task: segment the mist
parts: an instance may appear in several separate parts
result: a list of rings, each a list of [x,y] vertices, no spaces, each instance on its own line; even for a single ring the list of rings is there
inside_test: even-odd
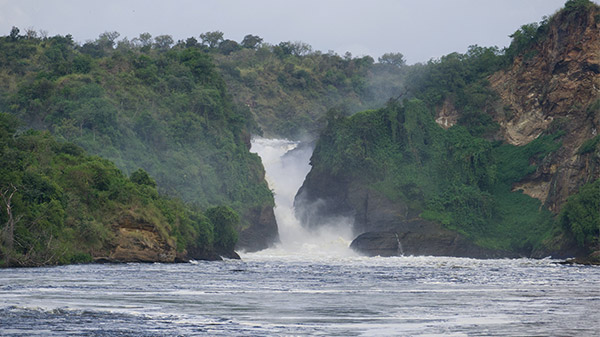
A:
[[[309,144],[285,139],[268,139],[255,136],[252,140],[251,152],[256,153],[261,157],[266,173],[266,180],[274,194],[275,202],[274,214],[278,224],[280,241],[275,247],[255,253],[262,255],[288,255],[318,257],[343,257],[356,255],[349,247],[351,241],[354,237],[352,226],[353,219],[343,217],[332,219],[317,229],[309,229],[295,216],[294,207],[294,199],[297,192],[311,168],[309,164],[313,149]]]

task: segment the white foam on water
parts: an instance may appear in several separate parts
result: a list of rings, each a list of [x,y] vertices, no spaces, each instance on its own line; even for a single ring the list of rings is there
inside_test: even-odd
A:
[[[297,258],[339,258],[357,256],[349,247],[353,237],[351,226],[352,219],[346,218],[339,218],[331,223],[316,230],[310,230],[304,227],[294,213],[294,198],[311,168],[309,163],[313,148],[305,147],[299,147],[300,143],[284,139],[268,139],[255,136],[252,140],[251,152],[257,153],[261,157],[266,173],[266,180],[274,193],[275,205],[274,213],[278,224],[280,240],[281,242],[274,247],[255,253],[241,253],[244,258],[286,257],[293,256]]]

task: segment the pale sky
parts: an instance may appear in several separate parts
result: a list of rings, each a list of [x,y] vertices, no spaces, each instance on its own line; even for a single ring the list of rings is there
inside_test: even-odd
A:
[[[564,5],[566,0],[367,0],[357,1],[327,0],[278,1],[274,0],[159,0],[0,0],[0,35],[8,35],[13,25],[24,31],[28,28],[47,31],[49,36],[71,34],[78,43],[96,39],[103,32],[116,31],[130,40],[147,31],[154,36],[168,34],[176,40],[197,37],[206,31],[224,31],[225,38],[240,42],[246,34],[258,35],[272,45],[284,41],[302,41],[323,52],[332,50],[342,55],[348,50],[355,56],[370,55],[376,58],[387,52],[402,52],[410,64],[440,57],[452,52],[465,52],[470,45],[506,47],[510,42],[509,36],[523,24],[540,21],[544,15],[551,15]]]

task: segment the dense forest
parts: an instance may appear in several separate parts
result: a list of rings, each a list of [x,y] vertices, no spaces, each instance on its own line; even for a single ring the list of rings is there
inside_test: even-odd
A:
[[[178,259],[203,258],[214,259],[220,255],[231,256],[237,237],[235,230],[239,223],[239,218],[233,210],[224,206],[210,207],[204,212],[179,200],[158,195],[155,182],[142,168],[132,172],[128,178],[111,162],[97,156],[90,156],[80,147],[70,142],[58,141],[49,133],[31,130],[19,132],[20,124],[12,114],[0,113],[0,194],[5,212],[0,213],[0,221],[4,224],[2,232],[3,243],[0,247],[0,266],[33,266],[43,264],[56,264],[90,262],[99,258],[108,258],[113,247],[118,246],[124,234],[113,229],[128,221],[137,231],[130,232],[131,240],[149,241],[145,245],[152,245],[151,239],[140,232],[141,228],[153,233],[161,246],[150,248],[171,256],[157,257],[159,261],[172,262]],[[140,256],[133,256],[134,260],[152,262]],[[125,261],[132,259],[123,255]]]
[[[134,42],[121,41],[116,43],[117,33],[104,33],[95,41],[77,45],[70,36],[39,37],[34,31],[21,36],[18,28],[13,28],[9,36],[0,38],[0,76],[2,80],[0,99],[0,110],[19,117],[24,123],[24,127],[50,131],[59,141],[69,141],[81,146],[88,152],[110,160],[127,175],[141,168],[148,172],[156,180],[159,193],[179,198],[200,208],[228,204],[242,216],[239,232],[257,224],[261,210],[273,206],[273,198],[263,178],[264,173],[259,157],[248,152],[250,133],[253,123],[249,112],[232,103],[222,79],[208,54],[197,44],[173,46],[168,37],[151,38],[143,34]]]
[[[330,108],[344,109],[349,114],[370,108],[382,106],[389,98],[401,94],[404,89],[405,74],[408,69],[401,53],[388,53],[379,58],[377,64],[371,56],[353,57],[349,52],[342,56],[332,52],[324,53],[312,50],[311,46],[305,43],[288,41],[276,45],[260,44],[261,38],[253,35],[247,35],[240,45],[230,40],[222,40],[215,49],[210,49],[234,99],[237,103],[248,107],[262,131],[268,136],[284,137],[296,139],[315,138],[324,124],[324,116]]]
[[[277,240],[277,229],[272,210],[273,197],[264,180],[264,172],[258,156],[249,152],[251,134],[283,135],[296,138],[307,135],[316,138],[327,108],[334,106],[349,106],[351,111],[361,110],[365,102],[385,101],[389,94],[366,94],[366,83],[376,73],[392,75],[393,81],[380,83],[379,93],[397,89],[402,78],[399,74],[404,62],[401,54],[387,54],[382,57],[379,71],[370,57],[355,58],[311,51],[310,46],[299,42],[284,42],[274,46],[263,43],[261,37],[249,35],[240,43],[224,39],[221,32],[208,32],[176,43],[168,34],[154,37],[144,32],[134,39],[120,38],[118,32],[105,32],[94,41],[77,44],[70,35],[48,37],[42,32],[28,30],[23,33],[14,26],[9,35],[0,38],[0,110],[21,120],[18,133],[29,129],[49,131],[58,142],[72,142],[89,153],[112,161],[126,176],[142,169],[155,179],[159,194],[180,199],[190,207],[201,209],[222,205],[230,206],[241,218],[236,230],[240,235],[240,249],[263,249]],[[295,64],[313,65],[302,75],[316,78],[302,84]],[[261,85],[240,77],[241,73],[267,81]],[[326,100],[324,92],[341,91]],[[254,96],[261,105],[247,99]]]
[[[391,102],[385,108],[357,113],[350,117],[340,117],[332,116],[327,129],[322,134],[312,159],[313,174],[319,174],[319,170],[324,170],[341,181],[351,181],[355,184],[365,184],[394,201],[400,201],[408,206],[408,212],[442,224],[465,235],[484,247],[507,250],[530,250],[550,235],[553,228],[552,214],[543,208],[539,201],[521,193],[511,191],[511,185],[536,169],[529,158],[542,158],[559,147],[560,132],[546,135],[523,147],[493,142],[472,135],[466,127],[458,125],[445,131],[436,124],[430,110],[422,100],[413,99],[402,102]]]
[[[114,48],[116,33],[105,33],[96,41],[77,46],[70,37],[35,38],[13,34],[2,40],[2,56],[3,82],[2,109],[18,115],[29,126],[39,129],[48,129],[59,138],[75,142],[89,151],[113,161],[126,172],[131,172],[142,166],[156,178],[162,191],[202,205],[225,203],[270,203],[270,194],[261,180],[260,163],[257,156],[247,153],[245,128],[252,122],[247,111],[237,109],[227,95],[224,84],[209,56],[197,47],[172,47],[159,43],[160,37],[127,47]],[[254,171],[255,179],[246,179],[247,171]]]

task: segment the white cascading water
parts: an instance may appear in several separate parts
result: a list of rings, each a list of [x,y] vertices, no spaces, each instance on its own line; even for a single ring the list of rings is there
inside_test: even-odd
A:
[[[282,139],[268,139],[255,136],[252,140],[251,152],[257,153],[261,157],[266,173],[266,179],[271,189],[274,193],[275,205],[274,211],[279,230],[280,242],[275,247],[250,255],[273,256],[293,256],[298,258],[333,257],[350,257],[356,254],[348,247],[353,237],[351,226],[351,219],[339,219],[334,223],[324,226],[317,230],[307,230],[294,215],[294,198],[310,169],[309,161],[312,154],[312,149],[308,147],[299,148],[299,142]]]

